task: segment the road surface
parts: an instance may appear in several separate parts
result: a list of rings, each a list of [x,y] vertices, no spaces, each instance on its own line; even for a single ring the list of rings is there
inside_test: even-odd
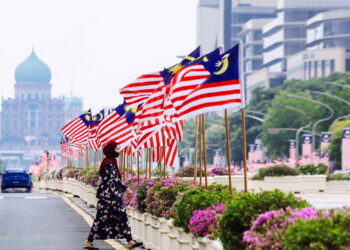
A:
[[[90,227],[85,220],[82,215],[75,210],[59,195],[48,193],[0,193],[0,250],[79,250],[83,249],[82,243],[87,237]],[[95,244],[98,249],[103,250],[116,249],[104,241],[96,241]]]

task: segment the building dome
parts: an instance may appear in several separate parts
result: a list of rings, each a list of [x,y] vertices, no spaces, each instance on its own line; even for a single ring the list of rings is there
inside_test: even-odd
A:
[[[37,56],[33,50],[29,57],[24,61],[22,63],[18,65],[15,71],[15,79],[17,83],[50,83],[51,77],[51,71],[47,64],[40,60]]]

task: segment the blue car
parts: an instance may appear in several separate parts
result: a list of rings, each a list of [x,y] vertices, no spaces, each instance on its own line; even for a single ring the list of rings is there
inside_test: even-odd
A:
[[[26,192],[30,192],[32,187],[32,182],[30,176],[30,175],[26,169],[22,168],[9,168],[11,169],[6,169],[3,173],[2,179],[1,182],[1,190],[3,191],[9,188],[26,188]]]

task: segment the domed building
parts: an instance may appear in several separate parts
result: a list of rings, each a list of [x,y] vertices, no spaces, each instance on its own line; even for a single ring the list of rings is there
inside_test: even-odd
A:
[[[10,98],[2,101],[1,122],[1,135],[0,148],[3,150],[19,150],[34,149],[41,150],[52,149],[50,150],[58,149],[61,135],[60,128],[64,125],[66,121],[74,118],[82,113],[83,104],[81,99],[76,97],[66,98],[65,97],[53,98],[51,94],[52,85],[51,80],[52,73],[48,65],[39,58],[33,50],[27,59],[20,63],[15,70],[15,98]]]

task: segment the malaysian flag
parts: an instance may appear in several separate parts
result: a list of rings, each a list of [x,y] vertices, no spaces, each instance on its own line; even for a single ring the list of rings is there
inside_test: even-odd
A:
[[[158,118],[163,115],[164,100],[165,90],[165,86],[169,84],[172,78],[176,72],[189,63],[193,62],[197,58],[200,56],[200,46],[192,52],[187,56],[179,63],[162,71],[161,74],[164,80],[155,88],[153,92],[149,97],[143,104],[143,110],[139,118],[141,122],[142,121],[150,120]]]
[[[130,123],[128,123],[125,116],[126,112],[130,110],[130,112],[135,113],[135,115],[130,115],[136,119],[137,113],[142,111],[142,106],[137,109],[134,108],[130,109],[128,105],[124,101],[124,103],[120,105],[116,108],[98,125],[97,132],[97,136],[101,147],[104,147],[107,143],[111,141],[115,141],[119,144],[122,149],[130,143],[130,141],[134,139],[137,133],[134,130],[137,123],[136,121],[129,120]]]
[[[167,144],[165,148],[165,162],[167,166],[171,166],[172,168],[175,164],[175,161],[177,157],[178,151],[176,140],[167,139]],[[152,161],[157,163],[161,163],[164,159],[164,146],[157,146],[159,147],[154,147],[152,153]]]
[[[63,127],[61,128],[61,132],[71,140],[73,140],[84,143],[87,143],[89,133],[90,123],[92,119],[91,114],[91,110],[90,110],[75,119],[69,122]]]
[[[125,86],[121,89],[119,91],[120,93],[123,97],[126,102],[131,106],[137,106],[143,103],[153,92],[156,87],[163,81],[163,77],[160,72],[156,72],[154,73],[144,74]]]
[[[73,159],[80,158],[84,157],[86,150],[86,145],[83,144],[79,142],[73,142],[69,140],[70,139],[66,137],[65,139],[61,139],[61,144],[60,146],[63,157],[68,160],[69,159]]]
[[[213,51],[202,57],[194,61],[188,65],[182,68],[174,75],[170,84],[166,86],[165,94],[164,99],[165,99],[164,110],[164,114],[165,118],[171,121],[175,121],[179,119],[179,111],[184,99],[186,98],[188,94],[192,92],[198,85],[202,83],[210,77],[210,72],[205,68],[203,64],[209,61],[217,58],[220,54],[220,49],[218,48]]]
[[[88,145],[96,152],[98,152],[100,145],[97,135],[97,130],[98,126],[103,120],[105,116],[104,115],[104,110],[101,110],[101,111],[92,117],[92,120],[90,124],[90,130],[88,140]]]
[[[185,99],[180,109],[180,113],[181,119],[212,111],[217,111],[223,109],[233,109],[237,110],[242,107],[241,94],[241,86],[239,78],[239,45],[237,45],[218,57],[216,60],[212,60],[205,64],[204,65],[209,72],[211,72],[211,76],[205,81],[195,88]]]

